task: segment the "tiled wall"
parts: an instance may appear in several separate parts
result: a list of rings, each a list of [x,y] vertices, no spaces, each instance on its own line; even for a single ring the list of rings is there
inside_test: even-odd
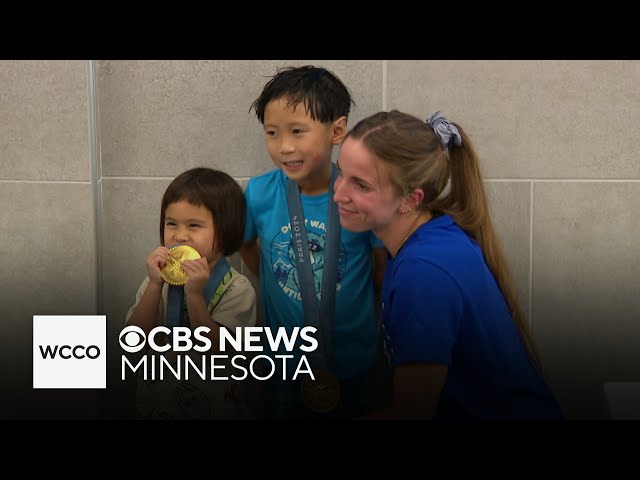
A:
[[[205,165],[225,170],[241,182],[273,167],[264,148],[260,125],[249,107],[278,66],[312,63],[330,67],[351,88],[357,105],[349,124],[379,110],[396,108],[425,117],[439,109],[471,135],[482,161],[494,215],[521,298],[539,344],[547,376],[570,418],[606,418],[602,384],[606,380],[640,380],[640,257],[639,248],[640,167],[636,129],[640,119],[639,96],[634,94],[640,79],[640,62],[584,61],[293,61],[0,61],[0,257],[4,330],[0,370],[10,393],[0,400],[0,417],[129,415],[125,400],[131,397],[131,385],[121,384],[116,354],[111,356],[107,391],[94,399],[94,391],[32,391],[30,365],[16,365],[16,360],[31,358],[31,315],[38,314],[106,313],[111,344],[115,343],[126,313],[145,274],[144,257],[158,242],[159,203],[164,190],[174,176],[192,166]],[[92,131],[100,148],[92,151]],[[94,122],[91,107],[97,108]]]
[[[95,393],[88,391],[32,390],[32,315],[37,314],[92,314],[95,310],[95,296],[99,286],[96,282],[95,267],[96,254],[90,166],[90,149],[87,94],[87,61],[0,61],[0,297],[2,329],[0,344],[0,376],[2,384],[0,399],[0,418],[23,418],[57,416],[95,416]]]
[[[601,387],[604,381],[640,381],[640,170],[638,126],[640,122],[640,97],[637,93],[640,76],[640,61],[391,61],[387,63],[386,109],[395,108],[424,116],[441,109],[453,120],[459,122],[471,136],[483,163],[492,200],[494,215],[542,356],[545,372],[569,418],[604,418],[608,414]]]

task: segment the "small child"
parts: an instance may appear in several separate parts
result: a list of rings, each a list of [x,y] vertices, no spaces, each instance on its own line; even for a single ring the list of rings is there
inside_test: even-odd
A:
[[[193,168],[177,176],[168,187],[162,199],[160,219],[160,245],[149,254],[146,260],[147,276],[138,290],[135,303],[127,313],[126,324],[138,326],[147,334],[156,326],[187,326],[192,330],[202,326],[208,327],[213,353],[217,350],[221,328],[234,329],[238,327],[256,326],[256,292],[248,279],[228,264],[226,257],[236,252],[242,243],[246,206],[242,190],[236,181],[224,172],[207,168]],[[191,419],[245,418],[249,417],[246,383],[211,379],[211,373],[207,372],[204,379],[195,373],[179,380],[170,372],[165,372],[164,379],[144,380],[139,376],[138,384],[137,407],[142,416],[152,418]],[[187,277],[184,286],[170,285],[165,282],[163,269],[170,263],[170,247],[179,245],[193,247],[201,258],[181,261],[180,267]],[[203,365],[201,354],[192,351],[195,365]],[[215,375],[231,377],[232,372],[221,373],[217,370]],[[175,354],[166,355],[175,361]]]
[[[272,418],[326,417],[351,418],[362,414],[374,406],[374,369],[379,342],[374,289],[374,263],[377,268],[375,278],[381,282],[386,251],[371,232],[351,233],[341,228],[337,206],[332,199],[337,170],[332,161],[333,147],[340,144],[347,131],[347,117],[353,100],[347,88],[334,74],[323,68],[303,66],[281,69],[267,84],[252,106],[264,128],[267,149],[276,169],[250,179],[245,192],[247,203],[247,221],[243,247],[239,250],[244,262],[259,277],[266,326],[272,329],[284,328],[288,330],[310,324],[319,329],[316,338],[320,344],[311,361],[311,368],[324,383],[315,385],[293,378],[293,371],[298,364],[297,357],[287,363],[288,371],[275,373],[266,384],[266,415]]]

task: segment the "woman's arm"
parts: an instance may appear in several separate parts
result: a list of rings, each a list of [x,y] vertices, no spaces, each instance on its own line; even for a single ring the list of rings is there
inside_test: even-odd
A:
[[[394,378],[392,403],[388,408],[374,412],[363,418],[368,419],[432,419],[435,415],[440,395],[446,379],[448,366],[440,364],[420,364],[406,364],[395,367],[393,373]]]

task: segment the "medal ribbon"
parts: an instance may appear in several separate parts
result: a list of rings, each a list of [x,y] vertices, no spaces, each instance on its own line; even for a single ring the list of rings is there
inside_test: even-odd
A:
[[[184,286],[169,285],[168,290],[167,313],[167,319],[166,326],[171,329],[176,326],[187,326],[184,316]],[[222,255],[213,269],[203,292],[203,296],[206,304],[208,306],[216,289],[230,269],[227,259]]]
[[[337,168],[332,164],[328,195],[328,215],[320,300],[318,301],[310,258],[305,222],[299,189],[296,183],[287,178],[286,183],[286,190],[291,229],[292,241],[294,245],[295,263],[298,273],[305,321],[307,325],[316,327],[319,333],[318,342],[318,349],[310,357],[315,369],[329,367],[332,321],[335,314],[335,301],[337,278],[338,255],[340,242],[340,229],[338,209],[337,204],[333,201],[334,183],[338,173]]]

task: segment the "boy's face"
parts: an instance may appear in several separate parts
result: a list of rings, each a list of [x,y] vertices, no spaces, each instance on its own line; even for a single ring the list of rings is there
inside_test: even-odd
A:
[[[182,244],[190,246],[196,249],[202,257],[207,258],[210,268],[217,259],[219,250],[216,245],[215,251],[213,250],[216,234],[212,213],[204,206],[196,206],[184,200],[168,204],[165,214],[164,233],[164,244],[169,247],[178,244]]]
[[[295,107],[287,107],[287,99],[283,98],[269,102],[265,108],[264,123],[264,129],[266,137],[266,144],[271,158],[275,165],[300,186],[302,193],[309,194],[319,194],[327,191],[330,172],[329,166],[331,161],[332,147],[340,142],[346,130],[346,118],[342,117],[335,122],[326,124],[313,120],[307,112],[304,104],[299,104]]]

